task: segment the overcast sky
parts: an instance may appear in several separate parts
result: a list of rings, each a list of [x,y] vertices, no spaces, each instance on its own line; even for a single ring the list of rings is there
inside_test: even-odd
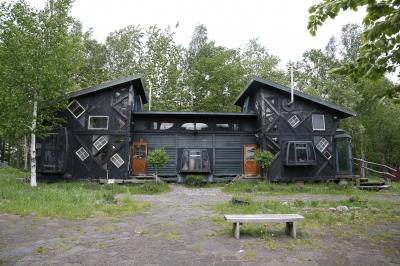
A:
[[[187,47],[190,41],[195,26],[202,23],[207,27],[210,39],[215,40],[216,44],[234,48],[244,45],[250,38],[258,37],[260,42],[269,49],[271,53],[282,59],[281,66],[289,60],[299,60],[303,52],[312,48],[324,48],[332,34],[339,37],[342,25],[349,23],[356,23],[360,24],[365,14],[364,9],[357,12],[349,11],[341,14],[334,20],[327,21],[319,30],[316,37],[312,37],[307,30],[308,8],[319,0],[209,0],[142,0],[138,1],[132,0],[92,0],[76,0],[72,10],[72,16],[80,20],[86,30],[92,27],[95,39],[104,41],[109,32],[122,28],[128,25],[137,25],[148,26],[156,24],[161,27],[174,26],[179,22],[179,26],[176,30],[176,38],[177,42]],[[27,0],[32,5],[40,9],[44,6],[45,0]]]

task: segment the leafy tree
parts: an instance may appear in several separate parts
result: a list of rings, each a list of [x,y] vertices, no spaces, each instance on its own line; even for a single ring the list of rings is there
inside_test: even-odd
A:
[[[189,106],[192,111],[236,111],[239,109],[231,104],[245,84],[242,77],[244,72],[240,62],[240,56],[237,50],[225,48],[226,47],[216,46],[214,42],[208,40],[207,31],[204,25],[200,25],[195,28],[194,34],[185,58],[184,78],[185,82],[184,92],[188,94],[189,100]]]
[[[266,47],[259,43],[258,39],[251,39],[245,46],[241,53],[241,63],[245,71],[244,78],[246,81],[244,82],[248,82],[255,76],[256,76],[279,83],[284,85],[288,85],[290,79],[286,76],[284,72],[277,68],[280,61],[278,57],[269,53]]]
[[[357,11],[361,7],[366,7],[367,14],[363,20],[363,24],[365,28],[362,32],[362,40],[356,60],[349,61],[341,67],[337,69],[337,73],[345,74],[349,74],[354,78],[366,77],[375,80],[383,77],[385,73],[393,73],[400,67],[400,51],[399,47],[400,17],[399,13],[400,3],[398,0],[384,0],[380,1],[372,0],[357,0],[345,1],[323,0],[318,4],[311,6],[309,10],[310,15],[308,25],[309,32],[314,36],[318,28],[329,18],[333,19],[338,15],[340,11],[351,10]],[[384,92],[392,97],[399,96],[400,86],[396,86],[393,90]]]
[[[36,10],[28,6],[23,0],[20,0],[10,4],[2,3],[0,7],[0,62],[2,62],[0,77],[2,81],[2,95],[6,98],[1,100],[6,116],[4,117],[8,126],[8,132],[12,132],[11,127],[22,134],[31,133],[31,185],[36,187],[36,163],[35,142],[37,134],[42,134],[61,121],[55,117],[58,110],[65,105],[60,99],[65,95],[66,90],[71,89],[74,85],[70,77],[75,73],[78,67],[82,53],[81,44],[81,29],[74,19],[69,16],[72,0],[50,0],[42,10]]]
[[[158,169],[165,166],[169,160],[169,157],[166,152],[163,148],[157,148],[159,149],[155,149],[149,153],[147,160],[148,163],[155,168],[156,181],[157,179],[158,181]]]
[[[92,33],[93,32],[89,31],[83,34],[83,50],[84,56],[80,59],[82,59],[78,72],[75,76],[75,80],[79,87],[80,88],[88,87],[96,85],[106,81],[110,79],[110,74],[108,69],[106,68],[107,64],[106,49],[105,45],[92,38]]]
[[[266,175],[271,164],[273,160],[274,156],[271,152],[266,150],[262,151],[263,150],[257,150],[255,154],[255,160],[257,165],[262,168],[263,175]]]

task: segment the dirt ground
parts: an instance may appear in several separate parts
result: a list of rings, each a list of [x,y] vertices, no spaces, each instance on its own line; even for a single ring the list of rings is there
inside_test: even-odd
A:
[[[34,215],[21,217],[14,215],[0,215],[0,264],[7,265],[160,265],[310,265],[400,265],[400,224],[374,225],[367,229],[371,232],[384,232],[393,236],[391,241],[366,241],[362,238],[337,237],[335,232],[324,230],[305,232],[299,229],[298,234],[299,243],[291,248],[275,248],[265,245],[265,240],[245,235],[239,240],[234,239],[232,235],[222,230],[222,226],[214,223],[208,218],[217,215],[203,206],[230,200],[231,196],[222,192],[220,188],[191,189],[173,184],[170,192],[159,195],[133,195],[134,199],[153,203],[153,207],[144,215],[120,218],[101,218],[81,220],[73,220],[38,218]],[[290,200],[297,198],[304,200],[326,199],[331,200],[342,199],[342,196],[333,196],[297,195],[299,196],[269,197],[267,199]],[[275,239],[277,244],[288,242],[288,237],[277,232]],[[302,239],[308,239],[308,243],[303,245]]]

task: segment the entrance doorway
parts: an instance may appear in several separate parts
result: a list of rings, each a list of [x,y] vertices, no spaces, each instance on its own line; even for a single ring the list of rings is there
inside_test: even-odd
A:
[[[146,174],[147,170],[147,143],[143,142],[133,142],[132,147],[133,156],[132,157],[132,168],[131,170],[133,175],[137,175]]]
[[[255,159],[256,145],[257,144],[245,144],[244,147],[243,152],[244,150],[244,175],[248,176],[253,175],[257,175],[257,168]]]

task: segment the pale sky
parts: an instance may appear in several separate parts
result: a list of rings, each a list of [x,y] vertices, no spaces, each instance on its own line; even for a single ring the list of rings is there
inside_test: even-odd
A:
[[[349,11],[342,13],[334,20],[327,21],[318,31],[316,37],[312,37],[307,31],[308,9],[312,4],[319,2],[318,0],[203,0],[130,0],[114,0],[110,1],[102,0],[75,0],[72,11],[72,16],[80,20],[83,24],[85,30],[92,28],[94,37],[100,41],[104,41],[109,32],[131,25],[151,26],[155,24],[163,28],[169,25],[173,28],[179,21],[179,26],[176,30],[176,41],[187,48],[196,25],[203,24],[207,27],[210,40],[214,40],[216,44],[232,48],[243,46],[250,38],[258,37],[260,42],[273,54],[282,59],[281,66],[290,60],[296,61],[301,59],[302,53],[312,48],[324,48],[332,34],[339,37],[342,25],[349,23],[356,23],[360,24],[365,14],[364,8],[357,12]],[[28,0],[27,2],[40,9],[44,6],[45,0]]]

